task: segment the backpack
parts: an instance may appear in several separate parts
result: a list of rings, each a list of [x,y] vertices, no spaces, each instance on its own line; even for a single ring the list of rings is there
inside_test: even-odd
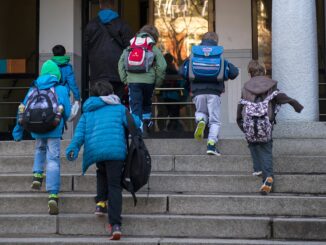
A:
[[[128,123],[128,129],[131,136],[131,141],[129,146],[127,137],[128,153],[126,161],[122,175],[122,187],[126,190],[132,194],[134,200],[134,204],[136,207],[137,199],[135,193],[142,187],[148,183],[151,171],[151,158],[146,146],[142,138],[140,130],[136,128],[136,126],[132,116],[131,115],[127,109],[126,111],[126,115]],[[128,133],[126,135],[128,138]]]
[[[224,59],[223,55],[224,49],[222,46],[208,46],[201,45],[197,46],[192,46],[192,53],[189,59],[189,80],[192,82],[224,82]]]
[[[272,138],[272,131],[274,122],[270,121],[268,110],[269,110],[269,103],[276,97],[279,92],[275,90],[273,93],[266,97],[263,101],[259,102],[251,102],[247,100],[241,99],[239,103],[245,106],[243,110],[244,114],[243,127],[245,135],[246,140],[251,143],[262,143],[269,142]],[[279,106],[276,106],[274,111],[275,115],[279,110]]]
[[[29,94],[27,100],[25,109],[23,113],[21,123],[24,129],[30,132],[35,133],[40,133],[40,134],[49,132],[56,128],[60,122],[61,117],[57,121],[58,101],[57,96],[55,92],[55,88],[53,87],[48,89],[40,90],[35,86]]]
[[[150,37],[135,37],[130,41],[131,45],[127,48],[127,52],[125,52],[125,67],[126,71],[134,73],[145,73],[149,71],[153,64],[155,55],[154,54],[152,50],[154,42]]]

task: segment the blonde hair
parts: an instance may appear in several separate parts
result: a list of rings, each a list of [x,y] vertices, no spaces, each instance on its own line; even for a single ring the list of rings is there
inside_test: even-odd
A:
[[[266,70],[265,65],[261,62],[257,60],[251,60],[248,65],[248,72],[251,76],[252,77],[258,76],[262,76],[266,75]]]
[[[218,34],[217,36],[217,33],[213,32],[212,32],[208,32],[203,35],[202,40],[207,39],[216,41],[217,44],[219,40]]]

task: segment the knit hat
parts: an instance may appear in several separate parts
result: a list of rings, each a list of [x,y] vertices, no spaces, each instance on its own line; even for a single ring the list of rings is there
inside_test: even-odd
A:
[[[56,63],[51,60],[47,60],[43,65],[41,71],[41,75],[53,75],[57,77],[58,81],[61,79],[61,73],[59,68],[56,64]]]

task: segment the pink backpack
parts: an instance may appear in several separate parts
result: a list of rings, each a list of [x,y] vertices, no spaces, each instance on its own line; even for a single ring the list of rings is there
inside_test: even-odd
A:
[[[130,40],[131,44],[127,49],[127,51],[125,57],[125,67],[126,71],[134,73],[144,73],[148,72],[151,67],[152,67],[154,59],[154,54],[152,50],[153,46],[155,42],[149,37],[134,37],[134,38]]]

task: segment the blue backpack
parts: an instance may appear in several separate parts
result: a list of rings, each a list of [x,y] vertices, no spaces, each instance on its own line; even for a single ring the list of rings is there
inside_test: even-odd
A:
[[[223,54],[224,48],[221,46],[208,46],[201,45],[197,46],[192,46],[192,53],[189,59],[189,80],[192,82],[224,82],[224,59]]]

